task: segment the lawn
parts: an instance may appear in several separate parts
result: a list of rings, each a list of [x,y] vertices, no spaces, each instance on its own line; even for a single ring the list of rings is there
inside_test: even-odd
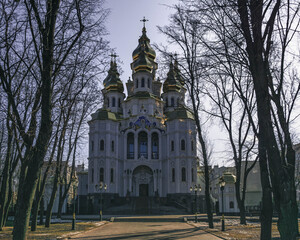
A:
[[[28,230],[28,240],[47,240],[61,238],[66,238],[71,235],[94,228],[100,225],[100,223],[98,222],[77,222],[76,225],[76,230],[71,230],[72,226],[72,223],[59,223],[51,224],[50,228],[46,228],[43,226],[37,226],[37,230],[35,232],[31,232],[30,227]],[[12,232],[13,226],[4,227],[4,228],[2,232],[0,232],[0,239],[8,239],[6,240],[12,239]]]

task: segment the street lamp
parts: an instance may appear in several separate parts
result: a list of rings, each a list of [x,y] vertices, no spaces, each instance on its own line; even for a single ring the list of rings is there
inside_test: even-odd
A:
[[[75,204],[76,190],[78,183],[78,179],[76,175],[74,174],[71,180],[72,180],[73,186],[73,210],[72,225],[72,230],[75,230],[76,217],[75,214]]]
[[[100,219],[101,222],[103,218],[102,215],[103,217],[102,210],[102,190],[104,189],[105,192],[107,189],[107,185],[105,184],[101,181],[98,186],[96,183],[96,189],[99,189],[100,193],[100,211],[99,213]]]
[[[193,191],[194,191],[195,199],[195,222],[198,222],[197,215],[198,210],[197,197],[197,192],[201,192],[202,189],[199,183],[198,186],[196,185],[190,187],[190,191],[192,195]]]
[[[220,230],[225,231],[225,227],[224,214],[224,193],[223,195],[225,185],[226,183],[223,176],[221,177],[220,177],[219,181],[219,185],[221,190],[222,198],[222,229]]]

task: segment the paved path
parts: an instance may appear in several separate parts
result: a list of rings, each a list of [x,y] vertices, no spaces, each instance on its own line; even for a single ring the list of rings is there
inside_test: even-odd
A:
[[[202,240],[219,240],[221,239],[198,229],[183,222],[169,222],[156,220],[152,221],[145,221],[141,222],[137,217],[136,221],[131,220],[129,221],[115,222],[111,222],[103,226],[79,235],[72,237],[72,239],[93,240],[135,240],[144,240],[153,239],[157,240],[168,239],[188,239],[195,240],[193,239]]]

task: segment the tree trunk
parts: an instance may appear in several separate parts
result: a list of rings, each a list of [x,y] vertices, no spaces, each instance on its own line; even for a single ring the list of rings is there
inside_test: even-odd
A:
[[[37,193],[35,199],[36,200],[34,200],[32,208],[31,226],[31,231],[36,231],[37,221],[39,206],[40,198]],[[38,192],[37,190],[36,193]]]
[[[26,240],[28,236],[26,236],[29,223],[32,204],[34,197],[38,180],[38,177],[40,168],[40,164],[36,164],[44,157],[36,156],[36,158],[32,157],[32,161],[28,167],[24,166],[21,167],[21,171],[19,181],[18,197],[15,216],[14,223],[13,236],[13,240]],[[26,172],[31,173],[26,175]]]
[[[58,180],[57,177],[55,177],[53,185],[53,187],[49,203],[48,202],[46,214],[45,227],[49,228],[51,223],[52,211],[53,207],[56,196],[58,184]]]
[[[11,156],[12,135],[10,128],[9,130],[9,124],[7,119],[8,132],[7,149],[6,157],[5,158],[5,163],[2,174],[1,190],[0,195],[0,231],[2,231],[2,227],[4,226],[5,217],[6,213],[5,212],[5,208],[7,203],[9,190],[10,171],[11,161],[12,161]]]
[[[63,188],[62,190],[62,185],[60,185],[59,190],[59,200],[58,209],[57,218],[61,218],[62,213],[62,209],[64,200],[64,196],[63,195],[65,194],[62,194]]]
[[[9,176],[8,178],[9,170],[9,163],[10,161],[8,157],[5,162],[5,165],[3,171],[1,188],[0,199],[0,231],[2,231],[2,227],[4,226],[5,212],[5,207],[7,203],[8,193],[8,188]]]
[[[43,225],[44,223],[43,219],[44,217],[44,196],[41,197],[40,206],[40,218],[39,225]]]

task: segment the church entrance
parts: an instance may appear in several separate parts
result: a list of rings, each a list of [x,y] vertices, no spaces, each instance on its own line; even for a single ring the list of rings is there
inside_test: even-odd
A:
[[[139,187],[139,196],[142,197],[147,197],[149,194],[149,184],[140,184]]]
[[[133,196],[138,197],[143,197],[154,196],[154,185],[153,172],[151,168],[147,166],[143,165],[136,167],[133,171],[132,180]]]

